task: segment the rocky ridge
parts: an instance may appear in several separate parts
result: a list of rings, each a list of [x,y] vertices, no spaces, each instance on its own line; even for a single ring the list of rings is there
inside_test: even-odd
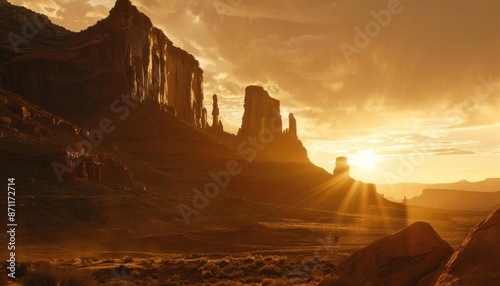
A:
[[[174,46],[164,33],[153,25],[147,16],[140,12],[127,0],[118,0],[107,17],[91,27],[78,33],[71,33],[61,28],[52,33],[44,29],[56,29],[54,25],[39,28],[41,32],[52,36],[47,37],[49,44],[36,49],[29,49],[21,47],[17,53],[8,45],[2,45],[1,50],[2,58],[0,64],[0,84],[3,88],[26,97],[32,102],[56,114],[71,118],[75,112],[84,109],[91,109],[117,98],[125,97],[156,102],[165,110],[171,112],[179,117],[200,127],[205,125],[203,113],[203,90],[202,86],[203,72],[197,60],[190,54]],[[3,31],[15,29],[4,24]],[[28,9],[22,10],[16,9],[17,13],[23,13]]]

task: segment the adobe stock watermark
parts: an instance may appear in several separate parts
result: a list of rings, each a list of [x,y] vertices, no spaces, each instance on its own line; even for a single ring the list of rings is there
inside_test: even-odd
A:
[[[336,253],[340,240],[339,236],[328,235],[325,239],[321,238],[317,238],[316,241],[320,244],[315,247],[314,252],[314,256],[309,259],[304,259],[301,264],[294,265],[293,269],[285,273],[282,277],[282,279],[286,280],[288,285],[296,284],[297,285],[301,285],[306,281],[310,280],[313,273],[318,268],[319,262],[326,260],[333,257]]]
[[[429,138],[427,141],[414,146],[415,152],[407,156],[399,157],[399,163],[396,169],[396,172],[388,171],[384,172],[384,178],[387,184],[392,185],[398,182],[401,182],[410,177],[416,172],[417,168],[423,164],[429,155],[430,151],[440,144],[440,143],[446,135],[446,132],[437,130],[425,138]],[[493,81],[493,77],[491,73],[488,77],[480,76],[478,78],[478,83],[474,90],[474,94],[469,96],[462,101],[456,104],[450,109],[443,113],[443,120],[453,122],[463,122],[467,120],[470,114],[478,110],[479,110],[481,103],[491,97],[500,84]]]
[[[23,19],[23,25],[21,26],[21,30],[22,36],[12,32],[9,32],[7,36],[13,50],[17,53],[19,52],[19,48],[23,45],[27,45],[30,40],[34,39],[43,28],[49,23],[49,19],[45,16],[34,13],[32,20],[25,17]]]
[[[239,5],[240,6],[243,1],[244,0],[217,0],[213,2],[213,6],[218,15],[220,20],[224,20],[224,16],[233,14],[233,13]]]
[[[218,172],[212,171],[208,173],[212,180],[203,186],[203,192],[197,188],[193,188],[193,192],[192,207],[182,203],[177,206],[186,224],[191,223],[191,216],[200,214],[200,211],[204,209],[209,205],[210,201],[214,199],[219,195],[220,191],[228,187],[231,181],[231,177],[239,175],[244,170],[236,160],[232,160],[226,163],[226,169]],[[268,127],[261,128],[256,136],[250,136],[244,141],[239,144],[237,150],[239,155],[243,157],[245,160],[250,162],[254,160],[259,152],[264,150],[267,145],[274,141],[276,134],[282,134],[281,126],[278,124],[278,120],[281,116],[278,110],[273,110],[274,116],[270,119]]]
[[[133,275],[127,273],[126,268],[127,267],[121,266],[117,269],[122,269],[119,271],[116,269],[113,269],[111,273],[112,273],[113,277],[108,281],[107,285],[110,286],[120,285],[125,286],[134,286],[135,284],[133,281],[137,278]]]
[[[358,26],[354,28],[355,35],[353,39],[353,44],[349,44],[343,41],[339,46],[348,64],[352,64],[352,58],[353,54],[360,54],[362,50],[369,46],[373,38],[377,37],[381,32],[385,28],[391,23],[393,16],[401,13],[404,8],[400,1],[401,0],[389,0],[386,8],[379,11],[372,10],[370,14],[374,19],[364,25],[363,29]]]
[[[83,161],[82,156],[90,156],[92,153],[94,148],[98,147],[103,143],[105,136],[111,134],[116,129],[116,125],[111,119],[106,117],[100,120],[98,127],[88,131],[84,129],[81,130],[81,134],[85,139],[79,142],[74,147],[67,145],[66,150],[67,154],[65,164],[54,160],[51,165],[58,180],[61,184],[63,181],[63,175],[67,173],[72,173]],[[138,94],[145,94],[147,90],[141,86],[136,87],[128,94],[122,94],[120,98],[113,101],[110,106],[111,113],[116,115],[122,122],[128,119],[132,110],[136,109],[143,99]],[[159,87],[159,85],[155,85],[151,88],[154,93]]]

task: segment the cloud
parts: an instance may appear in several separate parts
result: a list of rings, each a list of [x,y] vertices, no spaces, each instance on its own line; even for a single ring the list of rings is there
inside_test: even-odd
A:
[[[47,1],[10,1],[12,4],[26,7],[30,9],[46,15],[53,19],[61,19],[61,17],[60,13],[64,12],[65,9],[63,7],[58,1],[53,0],[49,0]]]
[[[453,148],[450,148],[446,149],[440,149],[428,150],[433,153],[435,154],[433,155],[466,155],[475,154],[477,153],[468,150],[464,150]]]

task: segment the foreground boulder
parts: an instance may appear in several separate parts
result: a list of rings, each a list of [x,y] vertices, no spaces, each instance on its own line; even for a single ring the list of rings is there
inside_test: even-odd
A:
[[[500,277],[500,209],[498,209],[476,226],[469,234],[458,249],[453,255],[446,265],[444,270],[437,281],[436,286],[455,285],[499,285]]]
[[[430,224],[423,222],[417,222],[396,233],[383,238],[356,252],[342,262],[334,273],[319,284],[324,286],[331,285],[384,285],[388,286],[393,285],[397,286],[416,285],[421,278],[439,268],[444,259],[449,258],[453,251],[450,245],[437,234]]]

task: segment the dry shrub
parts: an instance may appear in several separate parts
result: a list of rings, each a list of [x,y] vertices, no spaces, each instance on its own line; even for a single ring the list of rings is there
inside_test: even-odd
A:
[[[74,270],[70,271],[68,270],[55,267],[48,264],[41,264],[36,270],[32,270],[27,273],[26,277],[23,282],[23,286],[97,286],[98,284],[90,272]]]
[[[32,270],[27,273],[26,277],[23,282],[23,286],[57,286],[58,282],[58,276],[59,276],[58,272],[54,270],[49,264],[44,264],[39,266],[36,270]]]
[[[229,259],[225,258],[223,259],[222,259],[216,263],[220,268],[223,268],[227,266],[231,263]]]
[[[212,262],[208,262],[210,263],[207,263],[201,267],[200,266],[200,270],[208,270],[213,272],[214,273],[219,271],[219,266]]]
[[[243,263],[249,264],[254,262],[255,261],[255,257],[251,256],[246,257],[243,261]]]
[[[260,275],[269,276],[279,276],[281,273],[281,269],[273,265],[265,265],[265,266],[261,268],[258,274]]]
[[[265,261],[261,259],[257,259],[256,261],[255,259],[254,266],[255,267],[259,268],[261,267],[267,264],[266,263]]]
[[[281,279],[264,279],[261,284],[263,286],[285,286],[289,284],[285,281]]]
[[[222,281],[218,282],[212,285],[217,286],[241,286],[242,284],[237,282],[231,281]]]
[[[132,257],[128,256],[124,256],[122,259],[122,263],[130,263],[134,261]]]
[[[66,273],[61,275],[60,282],[60,286],[96,286],[98,285],[96,281],[90,272],[84,271],[79,271],[75,270],[75,271],[66,272]]]

